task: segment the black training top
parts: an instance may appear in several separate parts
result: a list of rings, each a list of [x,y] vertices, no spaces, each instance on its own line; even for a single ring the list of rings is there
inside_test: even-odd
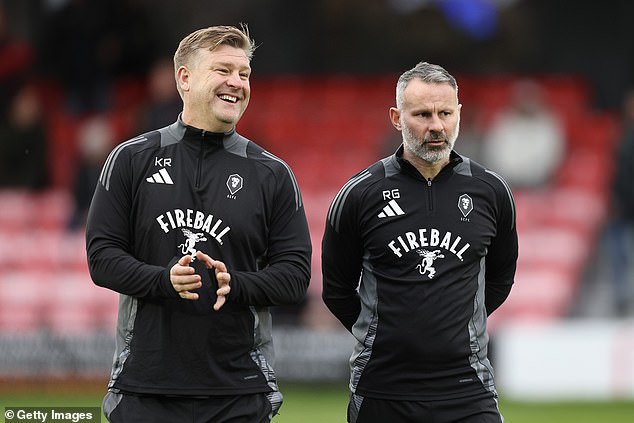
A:
[[[374,164],[351,178],[338,193],[329,209],[322,247],[323,299],[330,310],[356,338],[357,344],[351,359],[350,390],[360,395],[378,398],[404,400],[430,400],[462,397],[495,390],[492,371],[487,355],[486,317],[506,299],[513,282],[518,251],[514,204],[511,191],[500,177],[467,158],[451,152],[450,163],[432,180],[425,180],[411,164],[402,159],[402,146],[397,153]]]
[[[180,119],[172,125],[140,136],[118,145],[105,162],[89,213],[86,238],[89,269],[94,283],[121,293],[116,339],[116,350],[110,384],[110,390],[133,393],[200,396],[277,391],[272,366],[271,322],[268,306],[298,302],[305,296],[310,276],[311,244],[301,196],[294,176],[287,164],[234,131],[225,134],[211,133],[187,126]],[[224,307],[218,313],[212,309],[217,287],[213,270],[209,271],[197,260],[192,263],[204,280],[197,302],[181,299],[170,283],[169,269],[184,254],[195,254],[198,250],[224,262],[231,276],[231,292]]]

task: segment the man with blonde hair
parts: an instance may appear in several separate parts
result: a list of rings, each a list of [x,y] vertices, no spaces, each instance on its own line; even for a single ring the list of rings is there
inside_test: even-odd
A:
[[[175,123],[119,144],[110,154],[103,167],[89,213],[87,227],[87,256],[94,283],[120,293],[115,355],[108,390],[102,409],[110,422],[228,422],[269,423],[283,402],[273,371],[273,350],[269,306],[298,303],[304,298],[310,277],[311,245],[301,195],[293,173],[286,163],[236,132],[236,126],[250,99],[250,63],[254,48],[246,27],[216,26],[195,31],[182,40],[174,56],[176,86],[183,101],[183,110]]]

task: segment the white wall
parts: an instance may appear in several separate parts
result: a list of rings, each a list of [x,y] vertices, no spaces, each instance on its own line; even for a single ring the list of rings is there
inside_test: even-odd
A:
[[[565,400],[634,398],[634,321],[604,321],[585,320],[578,321],[547,323],[517,323],[501,326],[495,332],[495,360],[496,380],[499,392],[504,397],[528,400]]]

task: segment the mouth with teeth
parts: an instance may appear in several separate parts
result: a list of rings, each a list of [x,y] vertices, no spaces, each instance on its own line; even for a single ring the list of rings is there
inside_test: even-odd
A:
[[[238,101],[238,98],[234,96],[226,94],[222,94],[218,96],[221,100],[234,104]]]

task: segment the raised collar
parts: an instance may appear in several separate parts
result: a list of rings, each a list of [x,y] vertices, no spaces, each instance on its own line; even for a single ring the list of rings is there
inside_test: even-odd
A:
[[[404,147],[402,143],[397,150],[392,156],[392,159],[395,164],[401,171],[406,173],[419,179],[426,180],[416,168],[416,167],[403,157]],[[439,178],[457,165],[463,162],[463,158],[454,149],[450,153],[450,159],[448,164],[444,167],[441,170],[435,179]]]

